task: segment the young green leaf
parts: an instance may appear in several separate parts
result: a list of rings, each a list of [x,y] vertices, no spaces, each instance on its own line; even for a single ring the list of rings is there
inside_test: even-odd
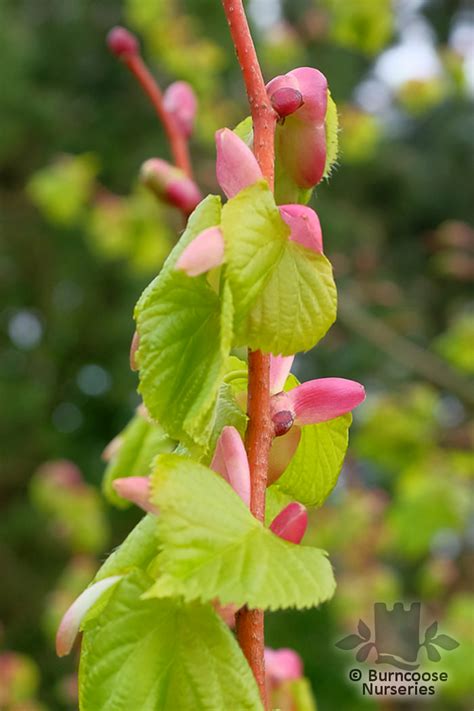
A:
[[[147,571],[158,554],[158,541],[155,517],[151,514],[146,516],[139,522],[122,543],[107,559],[100,568],[91,584],[91,585],[107,578],[128,574],[130,571],[138,569]],[[102,594],[95,604],[88,611],[81,624],[81,629],[85,629],[98,618],[107,605],[113,592],[112,588]]]
[[[288,467],[282,475],[270,489],[275,489],[300,502],[307,506],[321,506],[329,495],[336,484],[344,459],[348,444],[348,432],[353,417],[349,413],[332,420],[314,425],[307,425],[302,427],[301,439],[296,452]]]
[[[226,371],[224,378],[224,382],[230,385],[234,394],[236,395],[246,391],[248,383],[248,366],[246,362],[231,354],[227,360]]]
[[[289,504],[295,500],[285,494],[275,486],[272,486],[267,489],[266,496],[265,525],[269,526],[275,517]]]
[[[337,296],[331,265],[324,255],[315,253],[296,243],[288,241],[279,263],[272,272],[263,292],[248,315],[246,322],[240,333],[239,341],[245,342],[252,348],[285,355],[291,355],[299,351],[307,351],[316,345],[326,333],[335,320],[337,307]]]
[[[151,579],[141,571],[134,571],[116,586],[98,621],[85,631],[80,665],[80,711],[129,711],[134,708],[144,711],[215,711],[219,709],[238,709],[242,711],[263,711],[256,684],[249,667],[231,632],[210,606],[197,603],[186,605],[177,599],[157,600],[142,600],[142,594],[151,583]]]
[[[208,601],[218,597],[223,604],[247,605],[252,608],[273,609],[292,607],[302,608],[316,605],[330,598],[334,592],[335,584],[331,566],[324,551],[290,543],[279,538],[255,519],[242,501],[225,480],[205,467],[175,455],[159,455],[152,479],[152,500],[161,509],[158,520],[161,551],[157,559],[160,576],[146,596],[164,597],[180,595],[186,600]]]
[[[261,181],[243,190],[227,202],[222,211],[222,229],[225,241],[226,275],[230,284],[234,301],[236,338],[237,344],[285,355],[312,348],[325,334],[335,320],[337,299],[331,265],[325,257],[289,240],[289,229],[282,219],[266,181]]]
[[[251,116],[248,116],[240,122],[233,130],[235,134],[245,142],[249,147],[253,147],[253,124]]]
[[[217,441],[222,431],[225,426],[232,426],[236,428],[243,437],[247,421],[247,417],[245,413],[236,401],[234,394],[230,385],[224,382],[220,385],[219,389],[214,421],[208,444],[207,455],[202,461],[207,462],[212,459]]]
[[[336,163],[339,150],[339,121],[337,107],[329,91],[328,92],[328,102],[325,122],[326,138],[326,147],[327,151],[326,156],[326,161],[324,174],[323,178],[328,178],[330,175]]]
[[[146,570],[148,566],[156,556],[158,551],[158,539],[156,527],[156,517],[150,514],[141,519],[141,520],[129,534],[125,540],[112,553],[102,565],[94,578],[94,582],[98,581],[111,576],[124,574],[133,568],[138,568]]]
[[[223,375],[225,362],[231,347],[233,314],[231,294],[224,286],[221,299],[208,284],[205,276],[191,278],[179,271],[174,270],[173,266],[182,250],[203,229],[220,223],[220,200],[214,196],[209,196],[198,207],[190,218],[187,229],[159,275],[144,292],[137,305],[135,314],[140,341],[137,357],[140,371],[140,391],[150,413],[172,437],[206,445],[211,431],[219,385]]]
[[[236,324],[241,322],[257,299],[283,254],[290,234],[289,228],[281,217],[271,192],[266,181],[262,180],[241,191],[223,206],[221,226],[225,243],[225,257],[227,265],[226,275],[231,286],[234,299]],[[277,324],[272,324],[275,329]]]
[[[119,436],[121,442],[118,450],[107,465],[103,481],[103,493],[110,503],[120,508],[127,508],[131,504],[117,494],[112,484],[115,479],[136,476],[147,476],[150,472],[151,465],[154,458],[158,453],[172,452],[177,443],[168,436],[159,424],[151,422],[137,412]]]

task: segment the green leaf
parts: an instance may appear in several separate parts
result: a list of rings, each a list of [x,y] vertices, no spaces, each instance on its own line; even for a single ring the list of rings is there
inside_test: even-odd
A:
[[[289,355],[312,348],[325,334],[336,318],[337,297],[331,266],[326,257],[289,240],[289,229],[282,219],[266,181],[261,181],[244,190],[227,202],[222,211],[222,227],[226,248],[226,274],[232,290],[235,312],[236,344],[278,354]]]
[[[241,191],[223,206],[221,226],[225,241],[226,273],[232,290],[235,307],[235,316],[237,324],[247,314],[268,280],[273,270],[284,253],[290,232],[288,227],[281,217],[271,192],[266,181],[262,180]]]
[[[250,669],[233,635],[211,607],[195,603],[187,606],[177,599],[159,600],[142,600],[142,594],[151,583],[151,578],[139,571],[135,571],[117,585],[100,617],[84,634],[80,670],[80,711],[130,711],[135,708],[144,711],[219,711],[225,709],[238,709],[242,711],[263,711],[257,687]]]
[[[249,510],[225,480],[205,467],[175,455],[160,455],[156,461],[156,468],[152,478],[152,501],[160,507],[159,533],[162,550],[157,559],[161,575],[147,595],[159,597],[182,595],[185,600],[198,599],[208,601],[218,597],[223,604],[247,605],[252,608],[273,609],[289,607],[303,608],[317,605],[331,597],[335,587],[332,569],[324,551],[287,542],[276,536],[252,516]]]
[[[137,357],[140,368],[140,391],[151,416],[161,424],[170,436],[206,446],[211,431],[218,391],[231,345],[233,313],[231,296],[228,287],[224,285],[221,298],[210,287],[205,276],[190,278],[182,272],[173,270],[176,259],[187,244],[202,230],[220,222],[220,199],[210,195],[198,207],[189,220],[187,229],[159,275],[144,292],[137,305],[135,314],[140,341]]]
[[[248,382],[248,367],[246,362],[233,355],[228,358],[226,368],[226,373],[224,377],[224,381],[231,386],[233,392],[236,395],[242,392],[246,391]]]
[[[140,569],[144,571],[151,569],[151,564],[156,558],[158,550],[158,540],[156,526],[156,518],[149,513],[134,528],[123,542],[105,561],[96,574],[91,584],[112,576],[125,575],[133,570]],[[81,629],[86,629],[100,616],[107,605],[115,588],[107,589],[89,610],[81,623]]]
[[[265,525],[270,526],[274,518],[290,503],[295,500],[285,494],[275,486],[271,486],[267,489],[266,496]]]
[[[118,495],[113,488],[113,481],[118,478],[148,475],[154,458],[158,453],[164,453],[173,451],[177,443],[168,436],[160,425],[148,420],[139,413],[137,413],[119,436],[121,441],[119,449],[108,464],[105,473],[103,483],[103,492],[108,501],[119,508],[127,508],[131,504]]]
[[[240,122],[233,130],[234,133],[246,143],[249,147],[253,148],[253,124],[251,116],[248,116]]]
[[[222,430],[226,426],[232,426],[236,428],[242,436],[244,435],[247,421],[247,416],[238,404],[236,400],[231,385],[224,383],[220,386],[212,431],[210,435],[207,456],[203,461],[211,461],[217,442]]]
[[[114,550],[100,568],[95,577],[94,582],[98,581],[111,576],[125,574],[133,568],[139,568],[146,570],[157,554],[158,550],[158,540],[156,524],[156,517],[149,513],[141,520],[129,534],[119,547]]]
[[[339,139],[338,135],[339,131],[339,123],[337,107],[328,89],[328,101],[325,121],[326,139],[326,163],[323,177],[328,179],[337,161],[339,149]]]
[[[274,489],[308,506],[321,506],[336,485],[342,466],[347,448],[349,429],[353,416],[349,413],[331,420],[313,425],[307,425],[302,427],[301,439],[294,457],[283,474],[269,490]]]
[[[297,352],[311,349],[326,333],[336,319],[337,298],[331,265],[324,255],[315,253],[293,242],[288,242],[282,257],[266,285],[264,292],[248,316],[243,333],[244,340],[251,348],[284,355],[291,355]]]

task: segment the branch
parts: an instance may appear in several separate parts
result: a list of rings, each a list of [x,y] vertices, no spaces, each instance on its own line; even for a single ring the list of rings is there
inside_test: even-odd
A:
[[[266,91],[265,85],[243,6],[242,0],[222,0],[224,9],[244,80],[253,123],[254,141],[254,152],[263,174],[272,189],[273,187],[274,171],[274,138],[277,115],[272,107]]]
[[[433,353],[408,340],[380,319],[366,311],[357,301],[353,294],[340,293],[338,298],[339,304],[339,317],[345,326],[366,339],[410,371],[417,373],[437,386],[452,392],[463,402],[471,408],[474,404],[474,390],[469,380],[461,375]]]
[[[222,0],[223,5],[245,84],[253,122],[254,140],[254,152],[263,174],[272,189],[274,177],[274,138],[276,115],[269,100],[245,13],[241,0]],[[270,415],[269,374],[270,366],[270,356],[259,351],[249,352],[248,411],[249,422],[246,434],[246,444],[251,476],[251,511],[256,518],[263,522],[265,514],[265,499],[268,471],[268,459],[273,433]],[[264,617],[262,610],[250,610],[244,607],[236,615],[236,625],[238,640],[256,679],[265,706]]]
[[[135,77],[146,94],[149,98],[154,108],[157,115],[161,121],[166,132],[175,165],[186,173],[188,177],[192,177],[192,169],[189,155],[188,144],[186,139],[178,128],[172,116],[168,113],[163,104],[163,95],[156,81],[144,62],[140,55],[131,55],[123,59],[124,63]]]
[[[138,42],[132,34],[122,27],[115,27],[110,32],[107,39],[108,45],[113,54],[121,59],[138,82],[150,100],[158,117],[162,123],[168,138],[175,166],[184,171],[188,177],[192,178],[192,170],[187,140],[173,118],[164,106],[162,91],[141,57]]]

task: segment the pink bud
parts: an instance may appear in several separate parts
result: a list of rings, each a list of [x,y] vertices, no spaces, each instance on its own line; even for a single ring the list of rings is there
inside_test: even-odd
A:
[[[315,211],[305,205],[297,204],[281,205],[279,209],[281,216],[290,228],[291,232],[290,239],[317,253],[322,253],[323,249],[321,225],[318,217]]]
[[[327,104],[327,81],[325,76],[317,69],[310,67],[301,67],[290,71],[285,75],[280,75],[276,77],[268,83],[266,89],[271,101],[273,96],[283,89],[291,88],[300,92],[303,102],[297,112],[297,117],[302,120],[320,123],[324,122],[326,116]]]
[[[175,121],[183,135],[188,138],[192,133],[197,107],[197,102],[195,94],[190,84],[184,81],[178,81],[171,84],[164,93],[163,98],[163,103],[166,110],[174,117]]]
[[[115,56],[120,57],[128,55],[135,55],[139,53],[139,45],[135,36],[126,29],[120,26],[116,26],[110,30],[107,36],[107,44],[110,50]]]
[[[56,637],[56,654],[61,657],[67,655],[71,650],[83,619],[89,610],[102,595],[107,590],[121,580],[122,576],[111,576],[95,583],[84,591],[69,608],[63,617],[59,626]]]
[[[215,226],[206,229],[199,233],[195,239],[190,242],[180,255],[174,268],[184,271],[188,276],[192,277],[197,276],[206,272],[213,268],[221,265],[224,259],[224,242],[222,233],[219,227]]]
[[[289,504],[278,514],[270,525],[270,529],[278,536],[283,539],[295,544],[300,543],[306,531],[308,523],[307,511],[303,505],[296,502]]]
[[[279,355],[277,356],[271,355],[270,360],[270,393],[275,394],[281,392],[284,387],[292,365],[294,360],[294,356],[283,356]]]
[[[216,446],[215,453],[211,464],[211,468],[222,476],[232,487],[248,507],[250,504],[250,471],[247,456],[243,442],[239,433],[233,426],[228,426],[223,429]]]
[[[324,123],[320,125],[314,124],[305,125],[301,122],[300,126],[283,127],[278,138],[282,163],[297,185],[304,189],[310,189],[319,183],[323,176],[326,163],[326,135]]]
[[[293,650],[286,648],[275,650],[269,648],[265,648],[265,671],[271,682],[276,683],[280,683],[287,680],[292,680],[301,678],[303,674],[303,665],[300,656]]]
[[[148,477],[141,477],[137,476],[133,477],[118,478],[113,481],[113,487],[119,496],[135,504],[147,512],[157,515],[159,509],[150,502],[150,481]]]
[[[225,128],[217,131],[215,136],[217,152],[216,167],[217,180],[222,190],[228,198],[232,198],[243,189],[262,179],[262,174],[258,163],[252,151],[242,139],[229,129]]]
[[[359,405],[365,398],[365,391],[362,385],[354,381],[341,378],[322,378],[303,383],[287,393],[291,409],[295,414],[295,423],[301,425],[318,423],[333,419],[350,411]]]
[[[301,92],[303,104],[286,119],[284,125],[278,127],[276,141],[283,166],[299,187],[308,189],[320,182],[324,173],[326,158],[325,120],[327,108],[327,81],[323,74],[314,68],[304,67],[293,70],[287,74],[276,77],[266,86],[270,100],[286,87]]]
[[[171,204],[183,211],[187,216],[192,212],[202,199],[202,194],[194,181],[188,178],[170,182],[167,187],[166,192],[166,200]]]
[[[293,113],[301,107],[304,102],[301,92],[296,89],[289,87],[282,87],[274,91],[271,96],[271,103],[275,111],[281,119]]]
[[[140,173],[140,178],[143,184],[152,190],[159,198],[180,209],[187,215],[191,213],[201,200],[201,194],[196,184],[184,172],[161,159],[156,158],[147,160],[142,166]]]
[[[130,367],[132,371],[138,371],[138,364],[136,358],[136,353],[139,347],[139,335],[137,331],[135,331],[132,338],[129,357],[130,363]]]

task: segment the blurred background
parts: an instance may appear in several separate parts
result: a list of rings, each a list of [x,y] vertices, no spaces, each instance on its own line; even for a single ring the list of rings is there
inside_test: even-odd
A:
[[[474,177],[474,11],[470,1],[444,0],[250,0],[248,7],[266,79],[301,65],[315,65],[326,74],[341,116],[341,151],[338,169],[311,200],[322,221],[326,253],[333,263],[340,295],[339,319],[321,345],[295,363],[298,377],[342,376],[362,381],[368,390],[367,402],[356,411],[349,452],[339,484],[324,507],[314,513],[308,538],[329,550],[339,582],[335,599],[318,610],[268,614],[267,639],[270,646],[293,646],[302,656],[321,711],[380,709],[471,710],[474,657],[473,522],[469,523],[471,456],[468,412],[473,404],[474,324],[469,287],[474,271],[473,193]],[[140,163],[151,156],[170,156],[150,105],[123,66],[107,53],[104,38],[111,26],[123,23],[140,36],[145,55],[163,87],[178,78],[190,81],[199,97],[200,108],[192,149],[201,189],[215,192],[213,131],[236,124],[248,112],[242,84],[219,0],[0,0],[0,340],[1,466],[0,473],[0,711],[73,711],[75,700],[77,658],[56,659],[53,634],[64,609],[89,582],[100,563],[140,518],[137,510],[114,511],[101,496],[102,449],[125,426],[137,405],[136,378],[127,365],[134,303],[161,264],[181,229],[179,216],[136,186]],[[338,650],[334,642],[355,630],[360,617],[372,628],[374,601],[396,602],[422,601],[425,624],[438,620],[441,630],[461,643],[437,664],[424,660],[425,667],[449,672],[450,679],[430,701],[367,700],[359,696],[347,677],[355,653]]]

